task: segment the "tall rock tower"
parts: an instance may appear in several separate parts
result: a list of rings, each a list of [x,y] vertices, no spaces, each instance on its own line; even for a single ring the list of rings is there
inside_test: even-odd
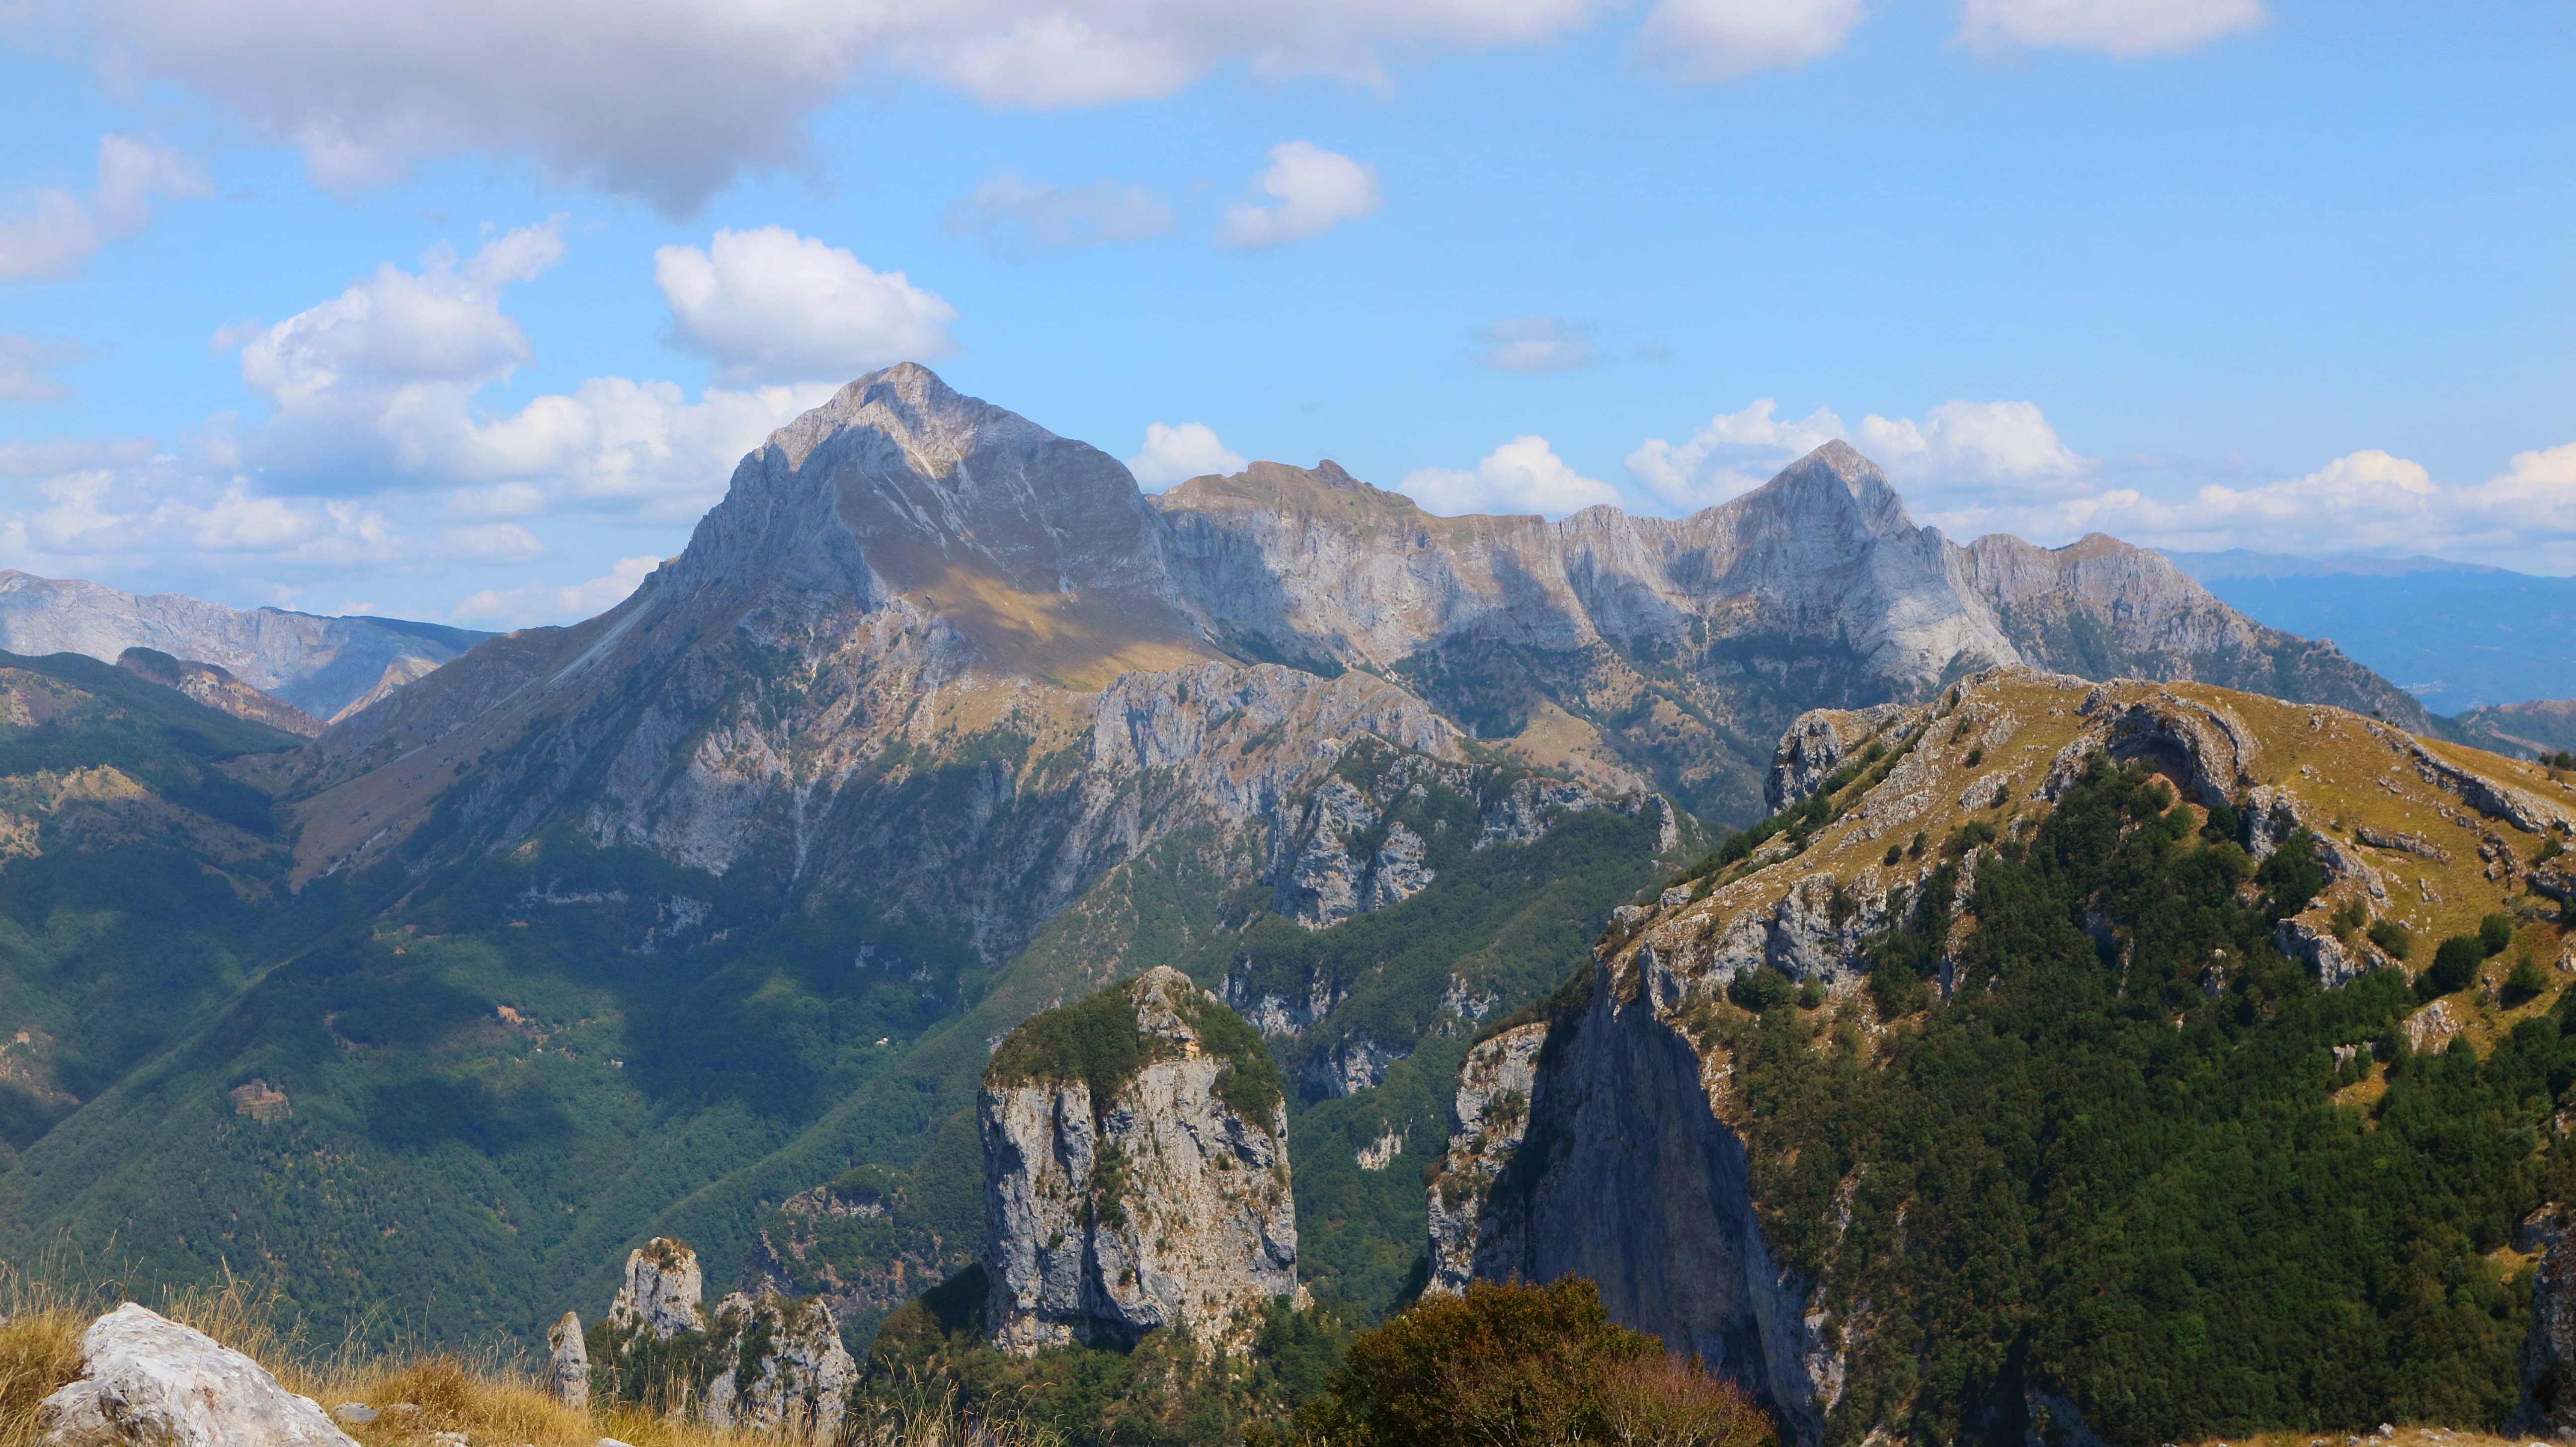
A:
[[[1263,1042],[1239,1017],[1177,970],[1161,968],[1025,1022],[997,1049],[984,1077],[978,1113],[986,1165],[988,1320],[997,1346],[1022,1353],[1065,1342],[1130,1344],[1153,1328],[1186,1329],[1203,1341],[1241,1350],[1261,1306],[1276,1296],[1299,1296],[1284,1098]]]

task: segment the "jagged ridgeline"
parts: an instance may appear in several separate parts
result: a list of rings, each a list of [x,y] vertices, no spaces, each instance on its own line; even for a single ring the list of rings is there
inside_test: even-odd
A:
[[[353,1322],[421,1340],[538,1342],[564,1303],[606,1299],[624,1253],[655,1235],[692,1242],[713,1282],[825,1298],[856,1347],[883,1313],[972,1262],[984,1235],[977,1094],[992,1051],[1023,1019],[1166,964],[1228,1002],[1261,1032],[1285,1088],[1302,1272],[1315,1292],[1376,1314],[1404,1292],[1426,1229],[1418,1167],[1439,1139],[1471,1037],[1583,962],[1610,909],[1711,846],[1694,818],[1751,823],[1774,738],[1807,708],[1918,704],[1989,663],[2253,684],[2432,727],[2408,697],[2330,649],[2253,626],[2154,556],[2103,538],[2052,551],[1994,538],[1963,548],[1912,521],[1878,469],[1839,443],[1692,518],[1436,518],[1333,467],[1259,466],[1146,497],[1116,459],[900,365],[858,380],[747,455],[683,552],[601,617],[487,640],[289,750],[114,768],[194,821],[143,846],[91,824],[150,812],[61,791],[9,815],[37,850],[0,868],[0,907],[27,942],[28,1039],[4,1052],[27,1095],[0,1184],[0,1256],[59,1252],[138,1283],[209,1281],[253,1263],[326,1338]],[[260,633],[236,656],[153,642],[168,708],[231,695],[194,657],[260,684]],[[343,629],[353,704],[394,666]]]
[[[2110,683],[2004,669],[1970,678],[1926,706],[1810,716],[1784,739],[1770,786],[1780,812],[1612,923],[1591,966],[1477,1043],[1457,1084],[1455,1133],[1430,1191],[1435,1291],[1475,1278],[1592,1276],[1618,1319],[1705,1356],[1765,1392],[1798,1440],[2186,1441],[2272,1428],[2333,1429],[2403,1420],[2499,1424],[2515,1410],[2537,1251],[2557,1234],[2543,1205],[2575,1192],[2576,1019],[2570,1019],[2576,791],[2546,769],[2411,736],[2354,713],[2193,686]]]

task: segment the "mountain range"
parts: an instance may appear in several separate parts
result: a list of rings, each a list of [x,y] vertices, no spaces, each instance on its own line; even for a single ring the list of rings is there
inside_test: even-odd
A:
[[[497,1328],[532,1342],[565,1302],[605,1298],[614,1261],[645,1235],[685,1237],[711,1267],[827,1294],[854,1331],[970,1259],[981,1230],[974,1094],[987,1054],[1021,1019],[1162,963],[1190,974],[1268,1036],[1290,1093],[1302,1270],[1318,1292],[1380,1312],[1423,1270],[1424,1199],[1402,1157],[1436,1151],[1472,1037],[1569,976],[1615,907],[1764,814],[1778,739],[1807,710],[1917,704],[1996,666],[2223,685],[2441,733],[2453,727],[2339,649],[2250,621],[2161,555],[2097,535],[2053,551],[1997,536],[1962,546],[1914,523],[1880,470],[1831,443],[1751,493],[1689,517],[1436,517],[1335,467],[1260,464],[1146,497],[1118,461],[903,365],[860,378],[745,457],[684,551],[599,618],[479,640],[381,620],[209,613],[11,574],[0,590],[11,668],[2,833],[24,843],[0,875],[0,1004],[30,1023],[4,1070],[20,1104],[0,1193],[0,1251],[57,1251],[144,1279],[201,1280],[253,1263],[314,1319],[454,1341]],[[79,667],[74,603],[172,630],[154,649],[342,716],[310,741],[227,718],[127,670]],[[342,713],[390,675],[427,663],[415,682]],[[168,902],[128,898],[117,879],[166,880]]]
[[[2539,576],[2435,558],[2340,555],[2307,558],[2238,551],[2211,553],[2170,552],[2166,555],[2228,605],[2278,627],[2312,637],[2332,637],[2342,650],[2404,687],[2436,713],[2456,715],[2511,703],[2576,698],[2576,579]]]
[[[211,665],[325,723],[347,715],[495,635],[486,632],[425,622],[364,616],[324,617],[274,608],[239,610],[179,594],[134,595],[87,581],[45,579],[13,569],[0,569],[0,649],[32,657],[70,651],[113,663],[127,648],[144,648],[183,661]]]

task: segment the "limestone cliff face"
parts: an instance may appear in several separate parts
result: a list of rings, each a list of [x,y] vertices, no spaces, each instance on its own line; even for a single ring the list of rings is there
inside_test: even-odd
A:
[[[703,1332],[706,1325],[702,1309],[703,1275],[696,1253],[683,1242],[657,1237],[630,1252],[624,1267],[624,1281],[613,1301],[606,1321],[624,1333],[648,1333],[655,1339],[668,1340],[687,1332]]]
[[[1474,1046],[1462,1067],[1456,1091],[1448,1144],[1429,1189],[1429,1291],[1455,1294],[1476,1278],[1501,1279],[1528,1253],[1517,1226],[1526,1218],[1516,1213],[1512,1222],[1481,1222],[1493,1185],[1526,1135],[1538,1053],[1550,1032],[1545,1021],[1536,1021],[1506,1029]]]
[[[2406,727],[2429,727],[2419,704],[2330,648],[2250,623],[2160,556],[2099,535],[2053,551],[1998,535],[1963,548],[1912,522],[1881,471],[1845,444],[1830,442],[1747,495],[1681,519],[1639,518],[1600,506],[1554,522],[1535,517],[1435,517],[1324,462],[1311,471],[1262,462],[1237,476],[1196,478],[1154,500],[1171,523],[1170,564],[1214,636],[1271,656],[1395,671],[1485,738],[1544,735],[1548,707],[1600,727],[1611,751],[1697,813],[1742,819],[1759,812],[1763,760],[1743,753],[1738,737],[1772,738],[1801,710],[1906,700],[1967,669],[2017,662],[2087,676],[2195,679],[2384,713]]]
[[[1060,1342],[1131,1343],[1151,1329],[1181,1329],[1234,1350],[1245,1344],[1251,1319],[1269,1299],[1297,1292],[1295,1215],[1291,1198],[1284,1103],[1254,1035],[1216,1000],[1173,969],[1158,968],[1077,1006],[1034,1018],[998,1050],[978,1103],[987,1182],[987,1315],[997,1346],[1023,1352]],[[1085,1057],[1122,1061],[1125,1068],[1084,1070]]]
[[[1175,831],[1207,825],[1243,843],[1315,922],[1399,899],[1422,882],[1401,839],[1385,841],[1341,880],[1331,858],[1300,864],[1289,842],[1315,839],[1316,796],[1349,749],[1371,743],[1453,762],[1461,734],[1424,700],[1381,677],[1235,662],[1208,641],[1163,563],[1164,525],[1114,459],[946,387],[909,365],[863,378],[745,459],[685,551],[613,611],[570,629],[525,629],[343,721],[280,772],[302,801],[301,867],[309,875],[363,866],[407,851],[422,864],[515,846],[546,826],[570,821],[602,845],[632,845],[713,873],[759,868],[793,888],[857,892],[964,937],[997,964],[1108,872]],[[432,852],[409,840],[435,814],[449,826]]]
[[[766,1291],[728,1294],[712,1314],[707,1346],[726,1366],[709,1382],[703,1415],[709,1425],[779,1433],[806,1440],[835,1442],[847,1410],[848,1390],[859,1375],[857,1363],[843,1344],[832,1308],[821,1298],[790,1298]]]
[[[2510,1430],[2562,1438],[2576,1433],[2576,1234],[2569,1233],[2555,1208],[2544,1208],[2541,1221],[2525,1223],[2528,1234],[2539,1239],[2517,1245],[2543,1247],[2544,1254],[2533,1289],[2530,1323],[2520,1353],[2520,1402]]]
[[[2368,717],[2194,685],[2087,681],[2015,667],[1973,675],[1919,708],[1802,717],[1783,741],[1777,793],[1797,804],[1837,769],[1857,765],[1822,826],[1776,834],[1740,863],[1616,914],[1591,969],[1558,994],[1539,1018],[1479,1044],[1462,1072],[1451,1145],[1430,1178],[1432,1287],[1455,1290],[1469,1279],[1593,1277],[1615,1317],[1705,1358],[1764,1393],[1802,1444],[1827,1438],[1857,1345],[1910,1327],[1874,1313],[1863,1267],[1845,1263],[1835,1234],[1814,1278],[1781,1262],[1751,1192],[1744,1128],[1754,1107],[1737,1093],[1733,1062],[1705,1027],[1741,976],[1767,968],[1818,987],[1866,1031],[1880,1030],[1866,991],[1866,938],[1921,909],[1940,870],[1951,867],[1952,950],[1969,929],[1977,850],[1944,843],[2026,836],[2096,756],[2143,763],[2167,776],[2187,800],[2237,809],[2258,860],[2305,829],[2325,883],[2306,908],[2280,921],[2278,943],[2328,987],[2390,962],[2349,919],[2399,919],[2423,936],[2474,927],[2482,911],[2513,907],[2542,851],[2576,844],[2575,797],[2530,766],[2411,737]],[[2548,1400],[2569,1358],[2562,1322],[2537,1316],[2526,1376]],[[1953,955],[1934,976],[1944,995],[1981,986],[1957,976]],[[2097,940],[2107,959],[2125,958],[2131,944],[2105,923]],[[1526,1097],[1526,1124],[1498,1122],[1495,1101]],[[2080,1404],[2060,1404],[2052,1419],[2080,1422]]]

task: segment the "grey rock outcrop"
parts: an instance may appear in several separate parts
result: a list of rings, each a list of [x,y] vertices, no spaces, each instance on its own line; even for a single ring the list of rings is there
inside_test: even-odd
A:
[[[682,1241],[657,1236],[629,1253],[624,1269],[624,1283],[614,1298],[607,1318],[610,1324],[625,1333],[648,1332],[657,1339],[667,1340],[686,1332],[704,1332],[706,1324],[701,1304],[703,1296],[703,1275],[696,1253]]]
[[[2530,1321],[2520,1353],[2520,1399],[2510,1431],[2553,1437],[2576,1436],[2576,1234],[2561,1234],[2548,1246],[2534,1284]]]
[[[329,718],[378,685],[404,660],[431,668],[458,656],[493,634],[441,625],[361,617],[328,618],[271,608],[239,610],[177,594],[133,595],[87,581],[46,579],[15,570],[0,570],[0,649],[30,655],[75,651],[113,664],[130,647],[220,667],[238,680],[318,718]]]
[[[567,1310],[548,1330],[549,1364],[548,1392],[557,1400],[575,1408],[585,1407],[588,1401],[590,1368],[581,1323],[576,1313]]]
[[[1208,1049],[1211,1034],[1223,1034],[1227,1048],[1259,1050],[1258,1037],[1180,972],[1161,966],[1094,999],[1134,1022],[1144,1062],[1130,1077],[1093,1086],[1040,1060],[1021,1062],[1010,1040],[997,1052],[978,1105],[986,1166],[988,1319],[996,1345],[1019,1353],[1062,1342],[1133,1342],[1151,1329],[1183,1329],[1230,1350],[1244,1347],[1250,1319],[1270,1298],[1297,1293],[1295,1218],[1287,1155],[1284,1101],[1272,1088],[1250,1115],[1228,1100],[1220,1084],[1249,1064]],[[1047,1028],[1044,1015],[1021,1031]]]
[[[38,1410],[45,1447],[234,1447],[255,1442],[267,1447],[356,1447],[315,1401],[286,1391],[260,1364],[193,1329],[168,1320],[137,1304],[127,1303],[95,1321],[82,1336],[83,1376],[46,1397]]]
[[[1528,1127],[1537,1056],[1549,1031],[1544,1021],[1506,1029],[1472,1048],[1459,1076],[1447,1149],[1434,1168],[1428,1192],[1430,1271],[1425,1291],[1458,1294],[1478,1275],[1492,1277],[1522,1253],[1522,1244],[1502,1225],[1479,1229],[1479,1220],[1496,1178],[1521,1143]]]
[[[1773,814],[1804,801],[1866,741],[1903,711],[1890,703],[1862,710],[1816,709],[1799,715],[1782,737],[1774,753],[1765,790],[1765,805]]]
[[[766,1291],[730,1294],[713,1310],[709,1349],[728,1366],[709,1383],[704,1417],[711,1426],[773,1432],[824,1442],[836,1441],[847,1410],[849,1389],[859,1376],[857,1363],[844,1346],[830,1305],[820,1298],[790,1298]]]

